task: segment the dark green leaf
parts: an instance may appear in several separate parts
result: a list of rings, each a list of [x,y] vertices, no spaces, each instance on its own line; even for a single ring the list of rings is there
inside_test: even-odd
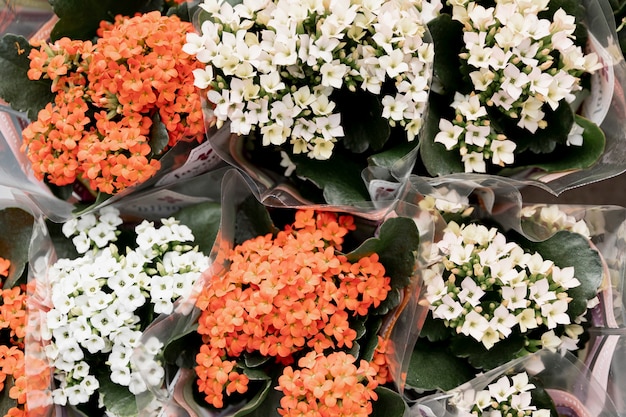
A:
[[[196,364],[196,355],[201,344],[201,337],[197,332],[197,322],[195,326],[190,326],[183,334],[178,334],[168,342],[163,351],[163,356],[166,363],[173,364],[181,368],[192,369]]]
[[[350,157],[339,152],[334,152],[332,157],[328,160],[314,160],[305,156],[303,157],[295,155],[292,159],[296,166],[296,171],[298,176],[303,177],[309,180],[319,188],[323,190],[323,194],[325,201],[329,204],[339,205],[348,204],[365,201],[369,199],[368,191],[361,177],[361,173],[365,166],[364,164],[359,164],[354,157]]]
[[[4,382],[4,388],[0,392],[0,415],[4,416],[8,415],[8,410],[17,405],[17,401],[9,397],[9,392],[14,383],[13,377],[8,374]]]
[[[402,297],[403,292],[398,288],[392,288],[388,293],[386,298],[375,308],[371,309],[370,314],[375,315],[386,315],[400,304]]]
[[[221,217],[221,204],[212,202],[206,202],[191,206],[186,207],[173,214],[174,217],[191,229],[195,238],[195,243],[204,254],[209,255],[212,249],[219,230]]]
[[[371,361],[374,355],[376,349],[378,345],[378,334],[382,325],[382,318],[377,318],[371,317],[367,324],[367,330],[365,340],[359,340],[360,344],[362,347],[359,352],[358,358],[367,361]]]
[[[388,388],[380,386],[375,389],[378,399],[372,404],[373,408],[370,417],[402,417],[407,411],[407,405],[400,394]]]
[[[443,117],[446,112],[448,103],[443,101],[441,97],[435,98],[436,94],[431,94],[430,106],[428,112],[420,141],[419,150],[422,163],[430,176],[441,176],[460,172],[464,172],[464,167],[459,154],[458,150],[454,150],[448,151],[443,144],[434,141],[435,137],[439,131],[439,120]]]
[[[88,40],[94,38],[101,20],[113,21],[116,15],[131,16],[140,11],[145,12],[149,11],[149,6],[153,3],[149,0],[127,0],[123,1],[115,0],[50,0],[53,9],[59,20],[55,25],[51,33],[51,40],[54,41],[64,37],[68,37],[72,39],[77,39]]]
[[[27,75],[30,65],[29,54],[32,48],[25,37],[11,34],[5,34],[0,41],[0,97],[10,104],[14,110],[25,112],[30,120],[36,120],[38,112],[54,100],[55,95],[51,91],[51,80],[30,80]]]
[[[22,275],[28,262],[29,250],[34,220],[32,215],[21,209],[12,207],[0,210],[0,227],[2,231],[0,238],[0,257],[7,259],[11,262],[8,278],[4,284],[4,288],[12,288]]]
[[[262,387],[253,398],[248,401],[244,406],[232,414],[220,415],[224,417],[241,417],[245,416],[252,417],[278,417],[279,415],[277,410],[280,406],[280,398],[283,396],[281,392],[272,388],[273,384],[272,379],[267,379]]]
[[[460,336],[455,338],[450,345],[451,351],[454,355],[463,358],[468,358],[469,363],[474,367],[480,370],[489,370],[497,367],[518,357],[520,353],[525,348],[525,338],[518,334],[511,334],[511,335],[495,344],[492,348],[488,350],[480,343],[469,337]]]
[[[253,353],[249,353],[245,352],[244,355],[244,363],[247,368],[255,368],[260,366],[268,362],[272,358],[269,356],[264,356],[257,352]]]
[[[168,145],[169,141],[169,135],[166,127],[164,123],[162,122],[158,112],[152,117],[152,124],[150,130],[150,138],[151,156],[152,158],[160,156]]]
[[[575,271],[574,276],[580,281],[581,285],[566,291],[572,299],[569,305],[568,315],[573,319],[584,313],[587,308],[587,301],[596,296],[603,278],[603,270],[601,258],[598,252],[591,247],[586,237],[574,232],[560,231],[548,239],[540,242],[534,242],[519,238],[518,243],[526,249],[540,253],[544,259],[551,260],[556,265],[562,268],[573,266]]]
[[[432,317],[432,313],[429,311],[426,319],[420,332],[420,337],[425,337],[431,342],[444,340],[450,337],[452,331],[444,324],[443,320],[435,319]]]
[[[243,372],[250,380],[259,380],[263,381],[267,380],[271,380],[271,378],[265,371],[258,369],[245,368],[244,367]]]
[[[454,388],[466,382],[475,376],[475,371],[463,360],[450,354],[444,346],[440,344],[433,344],[421,339],[416,345],[410,360],[406,381],[407,385],[419,391],[428,391],[440,389],[446,391]]]
[[[370,93],[361,91],[351,92],[343,90],[336,93],[331,97],[337,102],[337,112],[341,114],[342,125],[344,129],[344,137],[340,140],[344,147],[353,152],[359,154],[364,152],[370,149],[374,151],[381,150],[387,141],[390,135],[390,128],[388,120],[382,118],[382,105],[378,97]]]
[[[460,61],[459,54],[463,47],[463,34],[462,25],[457,21],[452,20],[451,15],[447,14],[442,14],[428,22],[428,28],[434,43],[434,60],[433,69],[434,75],[442,86],[445,93],[452,94],[456,91],[462,91],[463,85],[462,74],[460,70]]]
[[[272,220],[265,206],[258,201],[254,196],[249,196],[237,209],[237,213],[235,221],[235,243],[238,244],[250,239],[270,233],[274,233],[276,229],[273,224]]]
[[[101,375],[98,379],[100,383],[100,386],[98,391],[104,406],[108,411],[120,417],[127,417],[136,416],[138,412],[136,396],[129,391],[128,388],[114,383],[110,380],[108,375]]]
[[[538,168],[548,173],[566,171],[572,169],[585,169],[597,162],[604,152],[606,139],[602,130],[595,124],[579,116],[575,116],[576,123],[584,128],[583,138],[583,142],[582,146],[568,146],[560,145],[553,154],[544,156],[533,154],[529,154],[526,158],[520,157],[517,170],[505,169],[501,171],[501,175],[509,175],[519,169],[524,170],[528,168]]]
[[[396,162],[406,156],[416,148],[419,143],[418,139],[411,142],[405,142],[390,149],[373,155],[368,158],[368,162],[370,165],[382,167],[392,171]]]
[[[381,226],[378,237],[369,238],[347,256],[350,261],[355,261],[363,257],[376,253],[379,255],[380,262],[384,265],[386,273],[391,279],[391,284],[392,288],[402,288],[407,286],[414,273],[415,263],[415,252],[417,251],[419,243],[419,230],[412,219],[404,217],[387,219]]]

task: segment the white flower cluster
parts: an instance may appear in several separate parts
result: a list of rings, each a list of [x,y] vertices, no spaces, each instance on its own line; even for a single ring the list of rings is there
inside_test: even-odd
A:
[[[324,160],[330,158],[336,141],[344,135],[341,117],[335,110],[334,91],[345,88],[351,91],[359,89],[380,96],[383,108],[382,115],[392,126],[398,124],[404,127],[410,141],[420,130],[427,99],[434,45],[423,40],[425,28],[414,0],[246,0],[234,6],[223,0],[206,0],[200,5],[211,17],[202,23],[200,34],[189,33],[183,50],[207,65],[205,69],[194,70],[195,86],[208,89],[208,100],[214,104],[213,114],[219,124],[230,119],[232,133],[247,135],[254,128],[261,134],[263,146],[290,144],[294,154],[306,154],[311,158]],[[387,94],[383,85],[394,83],[394,93]]]
[[[451,105],[455,112],[455,117],[452,121],[441,118],[439,125],[440,131],[436,136],[435,141],[443,144],[448,150],[459,149],[466,172],[486,172],[486,159],[496,165],[503,166],[513,164],[516,144],[495,128],[488,113],[488,106],[516,122],[518,127],[526,130],[531,134],[547,126],[544,109],[547,105],[554,111],[563,103],[571,103],[580,89],[580,76],[584,73],[592,73],[602,67],[595,53],[585,54],[575,42],[574,32],[576,28],[575,18],[559,8],[550,19],[537,17],[540,12],[547,10],[549,0],[496,0],[494,7],[485,7],[473,1],[461,0],[451,0],[452,18],[462,23],[464,48],[460,56],[469,67],[473,91],[468,94],[457,93]],[[581,127],[574,124],[571,145],[582,145]]]
[[[531,221],[535,224],[542,226],[548,233],[552,233],[563,230],[572,231],[590,239],[591,233],[587,222],[583,219],[577,219],[573,216],[568,215],[567,213],[560,209],[558,205],[530,205],[522,208],[521,215],[522,221],[526,220]]]
[[[442,238],[437,244],[443,259],[425,271],[426,296],[434,318],[443,320],[445,325],[466,336],[470,336],[490,349],[501,340],[518,331],[524,334],[537,328],[543,333],[534,343],[539,347],[575,350],[583,326],[572,323],[568,314],[570,298],[566,290],[580,285],[573,267],[560,268],[537,253],[528,253],[515,242],[508,242],[505,236],[496,229],[476,224],[459,225],[451,221],[446,228]]]
[[[194,240],[191,230],[172,218],[162,220],[162,226],[156,228],[153,223],[144,221],[136,227],[136,248],[125,248],[123,254],[114,243],[120,233],[116,227],[123,223],[116,208],[107,207],[101,210],[99,217],[89,214],[65,223],[62,230],[67,237],[73,236],[77,249],[83,255],[75,259],[60,259],[49,269],[51,308],[46,314],[44,340],[50,341],[45,353],[54,369],[58,386],[53,392],[54,403],[62,405],[86,403],[92,394],[98,390],[99,384],[88,362],[104,354],[101,365],[106,364],[111,370],[107,372],[114,383],[125,386],[134,394],[145,391],[147,383],[131,365],[131,355],[142,334],[142,325],[151,322],[153,314],[172,312],[174,300],[189,295],[196,280],[208,266],[208,258],[190,245]],[[142,370],[142,374],[160,378],[163,371],[159,366],[153,373]],[[150,346],[151,351],[158,351],[162,346]]]
[[[521,372],[510,377],[505,375],[489,385],[485,389],[477,391],[470,389],[461,392],[451,401],[456,406],[457,416],[462,417],[499,417],[503,416],[532,417],[551,417],[550,409],[538,409],[533,405],[531,392],[536,386],[530,382],[527,372]]]

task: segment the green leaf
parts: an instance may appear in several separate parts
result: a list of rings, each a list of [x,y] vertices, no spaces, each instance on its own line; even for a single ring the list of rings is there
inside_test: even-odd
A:
[[[169,141],[169,135],[167,129],[165,125],[161,120],[159,113],[157,111],[152,118],[152,124],[150,128],[150,138],[149,142],[151,149],[151,157],[159,157],[163,152],[168,145]]]
[[[337,112],[341,114],[342,125],[344,129],[344,137],[340,140],[344,147],[354,153],[360,154],[370,149],[374,151],[381,150],[389,138],[391,129],[388,120],[382,117],[382,105],[378,97],[370,93],[361,91],[351,92],[346,90],[342,90],[332,95],[332,99],[337,103]]]
[[[402,143],[387,150],[370,156],[367,161],[371,165],[385,168],[389,170],[393,169],[395,164],[399,160],[407,155],[416,148],[419,143],[418,139],[413,141]]]
[[[129,391],[127,387],[116,384],[112,382],[107,374],[103,374],[98,377],[100,386],[98,391],[104,406],[108,411],[119,417],[129,417],[136,416],[138,412],[136,396]]]
[[[391,288],[386,297],[378,306],[370,310],[370,314],[374,315],[378,315],[382,316],[387,314],[399,305],[402,299],[402,291],[398,288]]]
[[[209,255],[212,249],[219,230],[221,217],[221,204],[213,202],[206,202],[183,208],[172,215],[179,220],[181,224],[185,225],[191,229],[195,238],[195,243],[204,254]]]
[[[363,242],[360,246],[353,251],[346,255],[351,262],[356,261],[362,257],[377,253],[380,261],[385,267],[386,275],[391,278],[391,284],[392,288],[405,288],[409,283],[414,273],[415,263],[415,256],[419,243],[419,231],[415,223],[412,219],[404,217],[387,219],[381,226],[378,237],[372,237]]]
[[[407,411],[407,405],[400,394],[388,388],[380,386],[375,389],[378,398],[372,405],[372,412],[369,417],[402,417]]]
[[[6,416],[10,408],[17,406],[17,401],[9,397],[9,392],[14,383],[13,377],[8,374],[4,382],[4,388],[0,392],[0,415]]]
[[[8,274],[8,278],[4,284],[4,288],[12,288],[24,273],[25,267],[28,262],[30,242],[33,228],[34,219],[32,215],[21,209],[12,207],[0,210],[0,228],[2,231],[0,238],[0,256],[10,261],[11,263]]]
[[[449,338],[451,334],[451,330],[444,324],[443,320],[434,319],[431,312],[429,311],[426,319],[420,332],[420,337],[426,338],[431,342],[444,340]]]
[[[463,32],[462,25],[457,21],[453,21],[450,14],[442,14],[428,22],[428,28],[433,40],[434,48],[434,54],[433,73],[444,89],[445,93],[452,94],[456,91],[462,91],[463,87],[463,78],[460,69],[461,64],[459,54],[463,47]]]
[[[568,146],[562,145],[558,146],[554,153],[547,155],[539,155],[530,153],[526,156],[520,156],[516,169],[503,169],[500,174],[505,175],[509,175],[519,170],[525,170],[529,168],[537,168],[547,172],[558,172],[576,169],[584,169],[589,167],[598,161],[604,152],[606,141],[603,131],[594,123],[576,114],[575,119],[576,123],[584,128],[582,146]]]
[[[30,80],[27,75],[30,65],[29,54],[32,48],[27,39],[22,36],[10,34],[5,34],[0,41],[0,97],[10,104],[14,110],[25,112],[30,120],[36,120],[38,112],[54,100],[55,95],[51,91],[51,80]]]
[[[328,204],[339,205],[355,203],[369,200],[368,192],[361,177],[361,172],[366,166],[357,162],[354,156],[347,156],[337,150],[329,160],[316,160],[303,156],[296,155],[292,156],[292,160],[296,166],[296,172],[299,177],[304,177],[323,190],[323,195],[324,199]]]
[[[450,104],[444,98],[433,93],[430,100],[428,112],[420,141],[420,155],[422,163],[430,176],[441,176],[460,172],[464,172],[464,167],[458,150],[452,150],[448,151],[443,144],[434,141],[435,137],[439,131],[439,121],[446,113]]]
[[[566,291],[573,300],[569,303],[568,315],[573,319],[584,313],[587,309],[587,301],[596,296],[603,278],[603,270],[601,258],[598,252],[591,247],[587,238],[577,233],[568,231],[559,231],[551,237],[541,242],[532,242],[521,237],[516,240],[525,249],[538,252],[543,258],[552,261],[561,268],[573,266],[575,271],[574,276],[580,281],[581,285]]]
[[[267,380],[271,380],[271,378],[265,371],[258,369],[245,368],[244,367],[243,372],[250,380],[263,381]]]
[[[421,339],[416,345],[412,353],[407,374],[406,382],[408,386],[419,391],[428,391],[440,389],[446,391],[454,388],[466,382],[475,376],[475,372],[473,368],[469,366],[467,362],[455,356],[450,354],[445,345],[439,344],[433,344]]]
[[[252,417],[278,417],[279,415],[277,410],[280,406],[280,398],[282,397],[282,393],[278,390],[272,389],[273,383],[272,379],[267,379],[262,387],[253,398],[248,401],[244,406],[232,414],[219,415],[223,417],[241,417],[245,416]]]
[[[120,14],[126,16],[131,16],[140,11],[144,12],[149,11],[152,4],[151,0],[126,0],[122,1],[116,0],[50,0],[53,9],[59,20],[55,25],[51,33],[51,40],[55,41],[63,37],[68,37],[72,39],[88,40],[94,38],[101,20],[113,21],[116,15]]]
[[[199,347],[202,343],[201,337],[197,332],[197,322],[194,326],[190,326],[186,331],[181,334],[177,334],[173,339],[169,340],[163,351],[163,357],[165,362],[169,364],[174,364],[180,368],[192,369],[196,364],[196,357]]]
[[[468,358],[469,364],[474,367],[480,370],[488,370],[493,369],[518,357],[525,347],[525,339],[522,335],[516,334],[511,335],[495,344],[492,348],[488,350],[480,343],[469,337],[460,336],[455,338],[450,345],[451,352],[455,355],[462,358]]]
[[[378,334],[382,326],[383,319],[379,317],[374,317],[370,316],[367,325],[366,337],[365,340],[360,340],[359,343],[361,346],[359,353],[358,358],[370,362],[373,358],[376,349],[378,345]]]
[[[272,220],[265,206],[258,201],[254,196],[248,196],[236,210],[235,229],[235,243],[238,244],[250,239],[270,233],[275,233],[276,229],[273,224]]]
[[[247,368],[255,368],[260,366],[268,362],[272,358],[269,356],[264,356],[257,352],[252,353],[244,352],[244,363]]]

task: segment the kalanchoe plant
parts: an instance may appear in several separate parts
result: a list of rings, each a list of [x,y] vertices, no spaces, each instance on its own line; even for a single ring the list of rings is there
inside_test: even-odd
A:
[[[48,86],[52,95],[50,103],[37,113],[36,118],[23,132],[23,149],[32,165],[35,176],[56,187],[70,187],[70,192],[85,189],[94,195],[98,193],[110,195],[145,181],[154,175],[160,166],[159,158],[163,152],[182,140],[199,141],[205,139],[200,98],[192,84],[194,61],[181,50],[185,35],[192,25],[177,18],[162,16],[158,11],[131,18],[118,17],[115,23],[103,23],[96,42],[63,38],[53,43],[43,41],[24,44],[25,40],[17,40],[29,58],[28,79]],[[89,203],[88,195],[80,195]]]
[[[436,246],[436,261],[424,272],[425,298],[430,310],[416,346],[407,384],[420,389],[450,388],[468,380],[480,371],[491,369],[515,358],[544,349],[574,351],[584,347],[588,308],[598,302],[597,295],[603,276],[602,258],[590,242],[589,231],[583,221],[576,221],[554,206],[523,209],[521,221],[528,230],[536,230],[530,236],[542,236],[541,240],[534,241],[517,232],[503,230],[495,221],[472,218],[470,205],[438,204],[427,197],[422,203],[440,211],[449,220]],[[449,378],[437,380],[428,375],[440,367],[451,367],[455,370]]]
[[[130,362],[132,352],[139,342],[141,333],[158,314],[171,312],[175,301],[182,297],[188,297],[195,282],[208,264],[208,258],[194,246],[194,237],[190,229],[173,218],[162,219],[160,226],[145,220],[136,226],[133,233],[122,228],[122,220],[116,208],[107,207],[100,210],[98,215],[88,214],[65,223],[62,230],[66,237],[72,240],[78,255],[75,259],[61,258],[49,269],[48,280],[51,304],[45,314],[43,338],[49,342],[44,351],[54,371],[53,399],[55,404],[74,406],[92,415],[98,415],[103,410],[93,410],[94,395],[98,395],[107,413],[129,415],[137,412],[134,397],[146,390],[146,384],[140,372]],[[157,378],[163,370],[158,364],[152,364]],[[150,347],[157,352],[162,346],[155,344]]]
[[[433,175],[461,172],[497,173],[508,176],[531,166],[547,172],[590,167],[604,151],[604,135],[597,125],[577,114],[581,100],[589,91],[589,76],[604,67],[595,52],[588,51],[588,29],[584,24],[585,10],[580,2],[550,0],[531,2],[525,0],[488,2],[463,0],[446,2],[439,16],[428,23],[435,45],[435,86],[431,99],[432,112],[428,121],[429,126],[421,147],[422,161],[427,171]]]
[[[422,126],[428,96],[433,47],[427,40],[427,31],[417,6],[413,1],[385,1],[363,2],[345,0],[311,1],[280,0],[263,2],[246,0],[233,6],[228,1],[208,0],[198,6],[203,10],[199,16],[198,33],[189,34],[185,50],[207,66],[194,72],[196,87],[209,88],[207,96],[210,106],[207,116],[220,126],[225,123],[233,134],[247,137],[246,156],[266,169],[307,178],[321,188],[330,181],[317,171],[331,170],[331,176],[345,161],[352,173],[338,177],[357,178],[357,193],[366,194],[360,180],[361,170],[367,166],[367,157],[403,144],[403,152],[396,155],[398,159],[417,143],[415,139]],[[334,163],[318,164],[313,162],[330,161]]]

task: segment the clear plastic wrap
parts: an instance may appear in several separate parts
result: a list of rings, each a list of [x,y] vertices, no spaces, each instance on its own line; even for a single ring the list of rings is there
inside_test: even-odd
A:
[[[476,392],[484,389],[489,385],[505,375],[512,375],[524,372],[541,384],[553,401],[560,415],[564,415],[576,417],[617,417],[622,415],[611,400],[607,398],[604,390],[588,372],[584,364],[571,354],[562,355],[548,350],[542,350],[534,354],[513,361],[477,377],[465,384],[455,389],[445,393],[438,393],[423,398],[411,407],[409,416],[430,417],[443,417],[466,416],[471,414],[458,409],[456,404],[466,401],[473,402]]]
[[[413,219],[419,231],[419,247],[406,250],[415,251],[417,264],[409,286],[404,289],[400,306],[387,316],[378,334],[392,343],[386,354],[393,381],[398,391],[402,391],[410,357],[404,347],[413,344],[420,332],[420,324],[425,316],[425,309],[418,303],[421,299],[421,281],[419,264],[425,263],[429,256],[429,243],[433,238],[434,229],[431,215],[417,206],[413,200],[416,196],[409,192],[404,200],[400,199],[386,209],[361,209],[349,211],[333,206],[314,206],[316,210],[340,212],[353,215],[372,225],[380,224],[383,220],[394,217],[407,217]],[[145,331],[142,340],[145,344],[136,349],[133,360],[141,364],[160,362],[160,357],[145,347],[157,340],[165,346],[193,331],[199,316],[198,308],[194,307],[197,296],[204,286],[211,285],[209,277],[227,271],[228,265],[220,258],[225,250],[233,247],[238,220],[241,216],[238,211],[242,204],[251,197],[258,201],[260,197],[256,190],[256,184],[232,168],[232,173],[225,176],[222,191],[222,216],[219,234],[211,254],[212,265],[203,275],[203,279],[199,281],[191,298],[179,303],[173,314],[160,317]],[[150,393],[138,398],[138,404],[157,404],[171,415],[181,416],[194,415],[221,415],[201,408],[192,397],[193,387],[196,383],[194,369],[178,364],[168,366],[163,381],[159,384],[152,386]],[[147,416],[153,411],[147,407],[139,414]]]

